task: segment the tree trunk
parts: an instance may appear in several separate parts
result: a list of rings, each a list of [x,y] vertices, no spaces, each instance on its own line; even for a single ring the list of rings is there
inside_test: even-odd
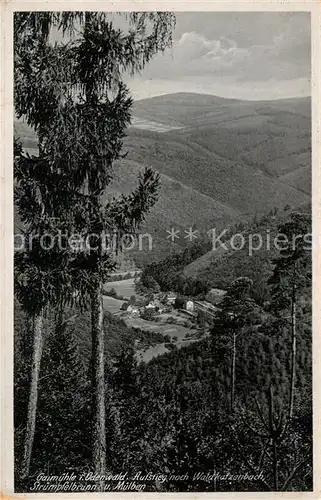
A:
[[[38,393],[38,388],[42,353],[43,347],[43,311],[42,311],[34,317],[33,334],[34,334],[33,343],[32,362],[31,371],[31,376],[29,397],[26,429],[21,468],[21,475],[22,479],[27,478],[29,474],[32,451],[35,433]]]
[[[274,490],[277,491],[278,491],[278,465],[277,448],[277,444],[275,439],[273,439],[273,467],[274,485]]]
[[[235,387],[235,376],[236,356],[236,334],[237,333],[233,332],[233,341],[232,358],[231,377],[231,402],[230,400],[231,406],[231,412],[233,412],[234,407]]]
[[[275,428],[275,421],[274,398],[274,393],[272,385],[270,385],[269,390],[268,396],[269,408],[269,430],[271,438],[272,451],[273,455],[273,474],[274,490],[278,492],[278,465],[277,446],[278,446],[277,442],[277,438],[275,434],[276,429]]]
[[[291,374],[290,391],[289,414],[289,418],[292,418],[293,414],[294,396],[295,386],[296,364],[296,305],[296,287],[294,283],[293,288],[293,292],[291,310],[291,334],[292,338],[291,361]]]
[[[93,462],[95,473],[100,475],[105,474],[106,464],[105,409],[105,389],[104,366],[104,358],[105,354],[104,343],[103,314],[103,304],[100,286],[98,286],[91,296],[91,310],[92,332],[92,377],[93,417]],[[100,486],[103,487],[103,483],[100,482]]]
[[[106,441],[105,418],[105,393],[104,360],[105,352],[104,341],[103,318],[102,281],[99,276],[99,272],[102,255],[102,249],[101,226],[98,214],[100,213],[101,206],[100,199],[100,187],[95,168],[95,161],[92,156],[89,150],[87,160],[89,168],[88,181],[88,192],[92,199],[92,203],[95,210],[95,217],[90,228],[90,234],[99,236],[97,249],[90,249],[95,261],[94,270],[96,275],[94,287],[94,291],[91,294],[91,316],[92,338],[92,405],[93,445],[92,456],[94,472],[99,475],[104,475],[106,470]],[[89,107],[94,108],[97,104],[98,100],[96,88],[94,79],[92,75],[85,80],[85,90],[86,102]],[[88,37],[91,27],[92,19],[97,17],[95,13],[89,12],[85,12],[84,40],[90,48],[91,43]],[[104,490],[104,481],[98,479],[97,484],[101,490]],[[91,63],[89,61],[90,71],[92,71]]]

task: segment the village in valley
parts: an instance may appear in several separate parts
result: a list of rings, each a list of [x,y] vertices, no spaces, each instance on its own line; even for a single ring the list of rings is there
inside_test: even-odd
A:
[[[174,348],[178,348],[208,336],[216,314],[226,291],[218,288],[212,288],[203,299],[181,295],[173,291],[148,291],[140,286],[141,269],[134,269],[112,275],[104,287],[104,309],[125,322],[127,326],[136,329],[162,334],[164,341],[154,345],[137,349],[137,360],[142,361],[148,361],[154,357],[169,351]]]

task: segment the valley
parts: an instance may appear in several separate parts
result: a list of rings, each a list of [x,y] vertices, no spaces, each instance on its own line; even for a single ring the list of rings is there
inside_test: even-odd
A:
[[[144,167],[151,166],[160,173],[160,187],[158,200],[141,226],[141,234],[150,234],[152,245],[145,239],[142,248],[135,248],[127,253],[137,266],[144,269],[148,265],[178,254],[185,249],[193,251],[193,244],[200,248],[185,263],[175,268],[174,279],[187,280],[196,278],[218,287],[226,287],[235,275],[244,274],[259,282],[260,273],[266,275],[271,271],[264,254],[260,252],[249,261],[244,252],[226,252],[220,248],[213,252],[207,231],[215,227],[217,231],[238,227],[261,231],[276,226],[288,210],[309,206],[311,189],[311,161],[310,98],[254,102],[205,95],[178,93],[136,101],[133,107],[132,125],[128,128],[123,147],[126,157],[114,163],[112,180],[104,194],[104,199],[130,193],[137,184],[137,178]],[[116,271],[105,286],[106,292],[115,291],[114,297],[104,295],[104,311],[124,319],[128,327],[176,338],[174,344],[178,347],[194,340],[185,338],[188,333],[196,334],[197,330],[161,321],[156,322],[124,315],[121,308],[132,296],[136,296],[134,277],[119,281],[118,277],[124,278],[128,271]],[[29,155],[38,154],[35,134],[24,122],[16,121],[15,129]],[[163,341],[148,347],[138,353],[144,360],[168,351]],[[197,231],[197,240],[189,243],[183,235],[190,227]],[[168,230],[176,228],[182,236],[172,241],[168,239]],[[269,213],[279,213],[268,218],[264,226],[257,226],[255,221]],[[164,276],[169,269],[165,263]],[[258,293],[264,298],[265,290]]]
[[[105,197],[129,193],[137,183],[138,174],[147,166],[151,166],[161,174],[159,198],[140,230],[152,234],[154,248],[133,249],[132,256],[139,266],[165,257],[169,250],[166,231],[173,227],[183,231],[192,227],[204,233],[213,228],[225,228],[238,221],[245,221],[254,216],[266,213],[275,207],[282,208],[288,204],[293,208],[309,203],[311,191],[311,153],[310,98],[255,102],[221,98],[207,95],[178,93],[138,101],[134,103],[132,124],[127,131],[123,149],[127,157],[115,163],[113,179],[106,192]],[[15,130],[28,154],[37,154],[37,145],[34,133],[24,122],[16,121]],[[186,246],[187,241],[182,238],[171,244],[171,251],[178,251]]]
[[[182,317],[172,309],[171,314],[162,314],[153,319],[147,320],[141,317],[134,316],[125,312],[122,307],[125,303],[129,303],[129,300],[134,296],[144,301],[144,296],[138,296],[135,287],[134,279],[109,282],[105,284],[104,288],[106,293],[110,293],[111,291],[115,291],[118,297],[122,297],[121,299],[105,295],[103,297],[104,312],[105,311],[123,320],[128,328],[138,329],[147,332],[157,333],[164,337],[164,341],[155,344],[151,346],[146,346],[136,351],[137,360],[147,362],[155,357],[170,351],[174,347],[180,348],[189,344],[206,336],[206,332],[200,334],[195,325],[184,326],[182,323]],[[171,324],[171,317],[175,322]]]

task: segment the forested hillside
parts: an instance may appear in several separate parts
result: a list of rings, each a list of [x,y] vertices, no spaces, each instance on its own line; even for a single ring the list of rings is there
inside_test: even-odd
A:
[[[218,228],[214,236],[208,236],[198,243],[192,244],[183,252],[177,252],[160,261],[146,266],[142,275],[142,282],[147,277],[153,277],[163,290],[174,290],[185,296],[187,289],[191,295],[196,296],[213,287],[225,289],[236,276],[247,276],[253,280],[252,292],[257,300],[261,303],[270,299],[269,289],[267,285],[267,279],[271,272],[273,265],[273,260],[278,253],[278,243],[276,239],[278,232],[278,228],[281,223],[289,219],[291,210],[289,205],[280,210],[276,207],[264,216],[256,216],[251,220],[234,224],[222,231]],[[311,210],[310,205],[304,205],[298,211],[309,214]]]
[[[177,93],[140,101],[135,104],[134,113],[143,118],[182,126],[180,130],[167,133],[168,137],[186,141],[186,144],[196,144],[217,155],[229,160],[234,160],[246,166],[261,170],[265,173],[276,178],[304,166],[311,166],[311,98],[301,98],[270,101],[242,101],[234,99],[225,99],[209,95],[200,95],[184,93]]]
[[[127,156],[114,165],[115,176],[106,193],[113,194],[128,193],[137,183],[137,173],[146,166],[151,166],[160,172],[162,181],[159,199],[151,211],[142,230],[152,234],[154,244],[151,251],[133,251],[133,256],[139,265],[163,258],[167,255],[168,240],[166,231],[174,227],[183,231],[193,227],[206,233],[209,229],[227,227],[234,222],[251,219],[254,214],[265,214],[275,207],[282,208],[289,203],[292,208],[308,203],[311,189],[310,99],[291,99],[282,101],[257,103],[219,98],[212,96],[180,93],[135,102],[133,125],[127,129],[127,136],[124,141],[123,151]],[[34,132],[19,120],[14,126],[26,149],[32,154],[37,154]],[[165,125],[174,125],[181,128],[176,130],[157,132],[148,126],[148,120]],[[186,246],[186,240],[180,239],[171,246],[177,250]]]

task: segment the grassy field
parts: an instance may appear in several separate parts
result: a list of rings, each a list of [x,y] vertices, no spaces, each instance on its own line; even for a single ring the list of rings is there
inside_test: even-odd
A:
[[[172,338],[176,336],[178,340],[183,340],[187,334],[192,332],[196,332],[195,329],[179,325],[167,323],[159,323],[152,321],[147,321],[141,318],[132,318],[130,317],[125,319],[126,324],[131,327],[138,328],[149,331],[153,331],[158,332],[164,335],[168,335]]]
[[[118,296],[124,297],[129,300],[132,295],[136,295],[134,278],[130,278],[132,279],[117,281],[109,282],[104,285],[104,289],[109,292],[112,288],[113,289],[115,290]]]
[[[124,318],[126,323],[129,327],[139,328],[143,330],[158,332],[164,335],[168,334],[171,338],[176,336],[179,341],[185,339],[187,333],[196,332],[196,330],[192,328],[177,324],[165,323],[166,315],[164,315],[164,321],[162,322],[147,321],[142,318],[126,317]],[[136,294],[134,279],[125,280],[105,283],[105,290],[109,291],[112,289],[116,290],[117,295],[128,298]],[[124,301],[113,297],[104,296],[104,306],[105,310],[113,314],[120,312],[120,309]]]
[[[266,212],[275,206],[282,207],[290,202],[294,205],[304,203],[308,198],[305,194],[278,180],[276,176],[271,176],[272,166],[265,173],[263,164],[260,169],[256,167],[260,157],[255,156],[258,150],[263,156],[262,147],[256,150],[260,141],[267,141],[269,133],[260,129],[260,134],[256,132],[257,137],[254,142],[251,131],[244,136],[236,131],[208,127],[203,130],[194,129],[188,132],[175,131],[170,134],[160,134],[152,136],[141,131],[129,134],[125,141],[125,146],[128,151],[128,159],[140,164],[150,164],[162,174],[180,182],[196,191],[229,208],[241,213]],[[293,134],[291,148],[285,139],[289,136],[282,137],[283,141],[271,138],[269,144],[264,151],[265,161],[280,161],[278,154],[284,148],[289,147],[291,153],[295,154],[301,151],[298,134]],[[253,151],[253,157],[251,163],[240,160],[242,156],[249,155],[249,151]],[[293,159],[282,160],[291,168],[293,164]],[[203,146],[202,153],[198,148]],[[286,173],[283,167],[281,174]],[[308,139],[305,145],[308,149]],[[247,143],[251,138],[252,144]],[[208,153],[203,153],[204,148]]]
[[[166,124],[160,123],[155,121],[149,120],[144,119],[133,116],[131,126],[132,127],[143,129],[150,130],[157,132],[167,132],[173,130],[179,129],[182,128],[177,126],[173,126]]]
[[[170,337],[172,344],[179,348],[192,342],[198,340],[197,336],[199,332],[194,328],[183,326],[184,325],[165,323],[166,315],[164,315],[164,322],[155,322],[123,315],[120,309],[124,301],[113,297],[103,296],[104,306],[104,310],[118,316],[123,317],[126,325],[130,328],[134,328],[149,332],[159,333],[164,336],[167,335]],[[164,341],[143,349],[139,349],[136,354],[138,361],[148,362],[153,358],[170,351],[166,346]],[[114,288],[119,295],[126,296],[130,296],[135,294],[134,283],[134,279],[107,283],[104,289],[109,289]]]
[[[124,302],[125,301],[121,300],[112,297],[104,296],[103,296],[103,300],[104,310],[109,312],[112,314],[119,313],[121,307]]]
[[[170,351],[166,346],[166,343],[159,343],[146,349],[138,350],[136,356],[138,361],[148,362],[155,357],[166,353]],[[178,341],[172,342],[175,347],[179,349],[184,346],[186,346],[192,343],[200,340],[200,338],[189,338],[188,339],[184,338]],[[205,333],[202,338],[206,336]]]

